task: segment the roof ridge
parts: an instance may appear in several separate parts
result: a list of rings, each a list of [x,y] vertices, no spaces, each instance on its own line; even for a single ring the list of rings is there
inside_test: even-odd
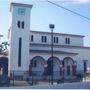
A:
[[[78,35],[80,34],[76,35],[78,34],[73,34],[63,33],[53,32],[54,34],[65,35],[72,36],[85,37],[84,35]],[[45,33],[50,34],[52,32],[44,31],[36,31],[30,30],[30,32],[41,33]]]

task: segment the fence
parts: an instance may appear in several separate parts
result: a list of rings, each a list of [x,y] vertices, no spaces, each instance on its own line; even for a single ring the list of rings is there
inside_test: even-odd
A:
[[[32,73],[30,73],[27,71],[28,72],[22,71],[12,71],[9,79],[8,81],[7,79],[8,83],[9,81],[10,80],[10,87],[11,86],[27,86],[39,84],[41,85],[42,84],[51,84],[52,80],[52,74],[43,72],[41,71],[32,71]],[[74,77],[71,73],[71,75],[60,74],[58,71],[54,71],[53,76],[53,83],[57,83],[58,85],[58,83],[71,82],[77,82],[82,81],[82,78],[87,75],[89,76],[87,77],[90,77],[90,73],[87,74],[87,72],[84,76],[83,71],[77,71],[77,73]],[[5,81],[6,79],[6,78],[5,76],[3,80],[0,80],[1,81]],[[9,85],[9,84],[6,84],[8,85]]]
[[[55,83],[58,83],[56,84],[66,82],[71,82],[80,81],[83,76],[82,74],[78,74],[74,76],[73,75],[69,75],[61,74],[57,71],[56,71],[52,74],[54,75],[50,74],[51,73],[47,74],[41,71],[32,71],[32,73],[21,71],[12,71],[11,80],[11,84],[16,86],[17,85],[29,85],[44,84],[51,84],[52,80],[54,84]],[[53,76],[53,79],[52,77]]]

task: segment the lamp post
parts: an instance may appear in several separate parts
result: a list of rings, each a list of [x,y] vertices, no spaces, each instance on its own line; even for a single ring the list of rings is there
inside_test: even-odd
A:
[[[49,27],[51,30],[51,58],[52,56],[51,66],[52,70],[50,71],[52,71],[51,78],[51,83],[53,86],[53,29],[55,28],[54,24],[50,24]]]

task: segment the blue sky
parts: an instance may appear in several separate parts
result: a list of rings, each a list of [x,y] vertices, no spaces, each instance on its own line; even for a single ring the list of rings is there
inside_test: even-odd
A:
[[[77,15],[71,13],[62,9],[62,8],[57,7],[49,3],[44,0],[0,0],[0,34],[3,34],[4,36],[5,37],[1,40],[6,40],[7,36],[7,33],[9,28],[11,24],[11,13],[9,11],[10,6],[10,2],[24,3],[27,4],[33,4],[33,7],[31,13],[31,30],[42,31],[49,31],[50,33],[49,24],[51,23],[55,24],[55,27],[54,32],[65,33],[76,34],[85,35],[84,41],[85,45],[86,46],[90,46],[90,20],[88,20]],[[77,12],[88,17],[89,19],[90,17],[90,2],[89,2],[90,0],[50,0],[48,1],[52,1],[69,9]]]

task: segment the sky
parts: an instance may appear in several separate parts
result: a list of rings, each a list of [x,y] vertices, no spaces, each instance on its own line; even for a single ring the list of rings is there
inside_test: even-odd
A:
[[[70,12],[56,6],[51,4],[51,3],[46,2],[46,0],[0,0],[0,34],[2,34],[5,36],[2,38],[0,38],[0,41],[4,41],[7,40],[7,36],[8,30],[11,25],[11,14],[9,10],[10,8],[10,3],[12,2],[28,4],[33,4],[33,7],[31,11],[31,16],[30,23],[31,21],[30,28],[31,30],[40,31],[45,31],[50,32],[49,25],[50,24],[55,24],[55,27],[54,32],[64,33],[73,34],[77,34],[86,36],[84,38],[84,45],[86,46],[90,46],[90,20],[88,20],[84,18],[74,14]],[[62,6],[71,10],[79,13],[89,18],[90,18],[90,0],[48,0]]]

